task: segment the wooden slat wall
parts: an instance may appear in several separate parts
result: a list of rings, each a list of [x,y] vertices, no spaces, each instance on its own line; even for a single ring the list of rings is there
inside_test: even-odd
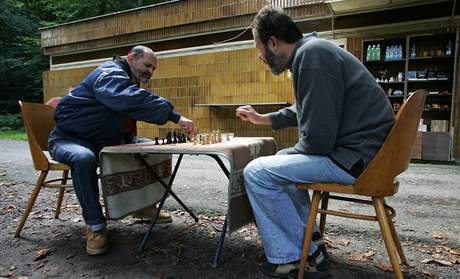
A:
[[[158,6],[148,7],[127,12],[52,27],[41,31],[41,41],[46,55],[54,55],[72,52],[84,51],[118,46],[143,42],[148,42],[181,36],[186,36],[209,32],[227,30],[237,28],[244,28],[250,24],[255,14],[261,8],[268,3],[275,2],[286,8],[287,12],[295,19],[302,19],[314,16],[326,15],[330,12],[326,4],[302,0],[270,1],[262,0],[187,0]]]
[[[177,111],[194,120],[200,132],[208,132],[219,128],[223,132],[232,132],[239,136],[274,136],[282,148],[293,145],[297,138],[297,129],[289,129],[273,133],[270,127],[250,124],[239,120],[235,116],[235,108],[222,108],[196,107],[195,104],[256,103],[285,102],[293,103],[292,84],[286,73],[275,77],[264,64],[257,58],[257,54],[255,48],[163,58],[159,59],[158,66],[153,78],[146,86],[172,102]],[[79,83],[93,68],[80,68],[71,70],[49,71],[44,74],[44,83],[45,101],[55,96],[62,96],[68,93],[68,89]],[[163,137],[168,129],[176,129],[177,125],[171,123],[161,126],[141,122],[138,126],[138,136],[153,138],[157,136]],[[262,112],[275,111],[281,107],[274,106],[258,108]]]
[[[347,41],[347,50],[360,60],[362,60],[362,43],[363,39],[361,38],[348,38]]]

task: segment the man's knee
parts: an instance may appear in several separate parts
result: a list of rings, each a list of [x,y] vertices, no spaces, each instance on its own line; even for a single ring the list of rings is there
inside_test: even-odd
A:
[[[244,168],[243,172],[243,176],[245,180],[254,180],[261,175],[264,170],[263,163],[263,157],[260,157],[253,160]]]
[[[82,152],[75,152],[72,156],[72,162],[73,164],[89,166],[93,167],[97,166],[97,159],[95,154],[89,150],[86,150]]]

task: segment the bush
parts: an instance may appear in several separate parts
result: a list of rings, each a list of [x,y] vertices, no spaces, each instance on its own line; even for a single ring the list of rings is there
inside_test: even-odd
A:
[[[7,127],[12,129],[15,130],[19,129],[23,129],[23,122],[21,114],[3,114],[5,115],[0,115],[0,129],[3,127]]]

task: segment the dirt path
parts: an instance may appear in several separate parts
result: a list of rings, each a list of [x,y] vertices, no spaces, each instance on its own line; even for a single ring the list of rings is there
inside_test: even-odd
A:
[[[222,213],[203,210],[204,205],[193,198],[191,208],[199,214],[200,220],[197,224],[176,206],[175,202],[169,202],[167,206],[172,212],[174,223],[156,227],[144,253],[139,254],[137,250],[148,224],[139,222],[132,218],[109,222],[111,250],[107,255],[91,257],[84,253],[84,226],[77,201],[72,191],[66,195],[61,217],[57,221],[53,217],[53,211],[57,196],[57,190],[45,189],[40,195],[20,239],[13,238],[18,219],[23,210],[32,188],[31,183],[14,181],[8,178],[10,163],[0,162],[0,277],[15,278],[108,278],[267,278],[257,269],[257,264],[263,257],[263,250],[255,226],[248,226],[233,234],[227,236],[220,266],[216,269],[211,268],[211,260],[214,254],[223,221]],[[398,195],[388,201],[398,212],[396,220],[397,229],[409,262],[408,275],[412,278],[460,278],[460,226],[458,221],[460,217],[460,166],[413,164],[408,172],[401,179],[402,186]],[[392,273],[381,271],[390,264],[376,223],[329,218],[326,228],[330,251],[332,255],[330,267],[333,278],[393,278]],[[337,203],[335,208],[365,212],[361,207],[351,207],[344,203]],[[48,252],[43,258],[34,260],[41,249]],[[178,186],[178,194],[188,199],[187,192],[181,193]]]

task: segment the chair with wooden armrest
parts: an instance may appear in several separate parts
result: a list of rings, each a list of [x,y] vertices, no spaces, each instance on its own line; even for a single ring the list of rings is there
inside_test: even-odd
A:
[[[384,197],[392,196],[397,193],[399,185],[396,177],[407,169],[409,165],[412,146],[415,140],[419,123],[423,110],[427,94],[426,90],[418,90],[407,99],[398,112],[393,126],[384,143],[373,159],[363,172],[352,185],[328,183],[297,184],[298,189],[313,190],[310,213],[307,219],[307,226],[305,232],[300,270],[297,278],[303,278],[317,213],[320,213],[320,230],[323,235],[327,214],[348,218],[373,221],[378,221],[385,244],[396,278],[404,278],[397,258],[396,249],[402,264],[408,264],[396,233],[392,219],[395,215],[395,210],[386,204]],[[328,210],[328,202],[332,199],[374,205],[376,215],[365,215],[333,210]],[[364,196],[371,199],[344,197],[342,194]],[[334,196],[329,193],[339,193],[343,196]],[[317,207],[322,199],[321,210]]]
[[[57,205],[55,213],[55,218],[59,217],[64,194],[66,187],[73,186],[67,184],[70,167],[62,163],[52,160],[46,152],[48,149],[48,137],[55,125],[54,118],[54,113],[55,109],[51,106],[43,104],[34,103],[30,103],[19,101],[20,106],[31,154],[35,169],[40,171],[40,175],[32,192],[25,210],[21,218],[15,233],[15,237],[19,237],[25,223],[40,191],[43,187],[50,188],[56,188],[60,189]],[[47,175],[51,171],[62,171],[62,177],[46,180]]]

